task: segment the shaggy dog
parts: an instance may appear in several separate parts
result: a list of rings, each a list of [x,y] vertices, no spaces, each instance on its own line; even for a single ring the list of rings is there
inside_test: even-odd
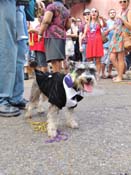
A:
[[[84,90],[88,92],[92,90],[92,88],[96,81],[95,75],[96,73],[96,69],[94,64],[86,64],[78,63],[76,64],[72,63],[71,69],[73,69],[72,73],[66,74],[58,73],[51,73],[47,72],[45,73],[35,70],[36,75],[36,79],[33,83],[31,92],[30,101],[27,108],[26,117],[31,117],[32,115],[32,109],[36,107],[39,103],[40,108],[40,112],[42,112],[41,105],[42,107],[43,101],[47,99],[50,104],[47,115],[47,124],[48,122],[47,128],[48,136],[53,137],[57,136],[57,129],[59,120],[58,117],[59,110],[63,108],[63,107],[67,107],[67,111],[65,115],[67,120],[66,121],[68,127],[75,128],[79,128],[78,124],[75,120],[73,114],[74,109],[79,101],[82,100],[84,94]]]

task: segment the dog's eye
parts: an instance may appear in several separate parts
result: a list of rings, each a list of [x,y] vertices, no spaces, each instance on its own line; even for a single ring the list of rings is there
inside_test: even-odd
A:
[[[97,71],[95,69],[91,68],[89,69],[90,73],[95,73]]]
[[[84,69],[78,69],[76,72],[80,75],[81,74],[86,70]]]

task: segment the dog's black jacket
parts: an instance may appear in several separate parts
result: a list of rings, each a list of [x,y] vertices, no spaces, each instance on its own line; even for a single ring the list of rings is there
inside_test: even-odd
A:
[[[48,97],[48,101],[52,104],[56,105],[57,107],[61,109],[61,108],[65,106],[66,102],[66,96],[65,91],[63,85],[63,79],[65,75],[57,72],[58,73],[50,73],[48,72],[44,73],[40,71],[36,70],[35,71],[36,75],[36,79],[39,87],[42,92]]]
[[[62,109],[66,104],[66,96],[65,89],[63,85],[63,80],[65,76],[66,75],[58,72],[54,73],[45,72],[47,73],[40,72],[42,71],[35,70],[36,75],[36,79],[39,87],[42,92],[48,97],[48,101],[52,104],[56,105],[58,108]],[[81,100],[83,97],[79,95],[77,95],[73,97],[73,99],[75,98],[77,102]],[[74,107],[76,107],[75,105]]]

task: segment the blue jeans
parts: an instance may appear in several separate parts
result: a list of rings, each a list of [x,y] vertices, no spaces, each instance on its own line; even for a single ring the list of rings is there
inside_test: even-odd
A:
[[[86,44],[82,44],[83,51],[82,52],[82,62],[86,62],[87,61],[86,56]]]
[[[17,51],[16,31],[16,0],[0,0],[0,105],[3,104],[7,103],[7,98],[13,96],[13,91],[15,80],[16,69]]]
[[[17,45],[18,49],[17,54],[16,71],[15,78],[15,83],[14,85],[12,97],[9,97],[8,100],[9,102],[14,103],[18,103],[22,101],[23,100],[24,86],[24,68],[25,58],[25,54],[27,51],[27,38],[28,40],[27,29],[26,18],[24,10],[24,6],[18,6],[16,12],[16,23],[17,41]]]
[[[25,55],[27,48],[26,43],[28,36],[26,36],[26,29],[25,22],[26,24],[25,17],[24,8],[21,7],[19,10],[18,6],[16,11],[16,0],[1,0],[0,3],[0,27],[1,25],[0,34],[0,85],[0,105],[6,104],[9,102],[7,101],[14,103],[18,103],[23,100],[24,84],[24,70]]]
[[[8,101],[14,103],[18,103],[22,101],[23,100],[24,86],[24,68],[25,58],[25,54],[27,50],[27,43],[26,45],[27,41],[25,40],[21,40],[17,42],[18,44],[17,62],[16,67],[15,83],[14,86],[13,93],[12,97],[8,99]]]

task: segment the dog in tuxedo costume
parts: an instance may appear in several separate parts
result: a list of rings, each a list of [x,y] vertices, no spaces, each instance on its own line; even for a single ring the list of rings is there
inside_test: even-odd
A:
[[[66,119],[66,123],[68,127],[74,128],[78,128],[79,127],[74,117],[74,108],[77,106],[78,102],[82,100],[84,96],[84,92],[88,92],[92,90],[93,87],[96,82],[96,68],[94,64],[84,63],[86,64],[80,63],[76,63],[72,62],[72,65],[70,65],[72,72],[67,74],[63,74],[58,72],[54,73],[47,72],[45,73],[42,72],[37,70],[35,72],[36,76],[36,80],[34,80],[32,87],[29,104],[28,105],[26,113],[26,117],[31,117],[32,115],[32,111],[38,104],[40,111],[41,112],[42,112],[41,105],[42,105],[44,101],[48,99],[49,104],[50,103],[47,115],[47,128],[48,136],[53,137],[57,136],[57,132],[59,121],[58,114],[60,110],[64,107],[68,107],[65,115]]]

